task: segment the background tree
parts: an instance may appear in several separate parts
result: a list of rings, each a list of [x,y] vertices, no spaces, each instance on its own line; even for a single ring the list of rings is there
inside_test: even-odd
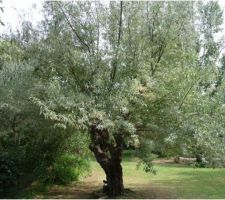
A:
[[[32,173],[32,178],[39,177],[43,182],[66,183],[77,179],[82,175],[85,170],[88,171],[87,146],[85,142],[89,139],[80,133],[73,135],[73,130],[68,128],[67,131],[41,116],[39,108],[33,104],[30,98],[32,94],[41,94],[44,87],[34,75],[34,69],[31,62],[27,57],[26,49],[30,46],[29,38],[19,37],[23,34],[18,35],[17,34],[6,37],[3,37],[4,41],[1,41],[0,48],[1,55],[0,56],[1,63],[0,74],[0,151],[1,149],[0,158],[1,167],[0,174],[0,196],[13,184],[17,184],[22,175]],[[85,161],[81,156],[86,156]],[[24,27],[23,32],[27,28],[31,27]]]
[[[209,2],[204,4],[200,2],[198,6],[199,14],[200,17],[198,29],[199,33],[200,48],[201,50],[199,60],[200,65],[199,74],[199,81],[192,90],[192,95],[187,96],[187,103],[184,107],[184,115],[186,115],[187,120],[183,121],[185,126],[189,133],[188,135],[184,134],[188,141],[189,151],[191,148],[192,155],[196,156],[198,165],[203,166],[217,166],[223,164],[223,140],[220,135],[223,131],[221,117],[224,115],[221,113],[217,115],[220,109],[222,113],[221,106],[223,105],[222,94],[223,88],[222,84],[223,76],[223,70],[222,65],[219,60],[221,50],[223,49],[223,43],[220,35],[219,34],[222,29],[223,18],[222,13],[223,13],[217,2]],[[213,145],[216,143],[218,148]]]

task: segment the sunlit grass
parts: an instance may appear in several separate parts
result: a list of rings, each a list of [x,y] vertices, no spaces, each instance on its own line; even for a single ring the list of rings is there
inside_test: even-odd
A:
[[[123,164],[124,182],[126,187],[135,187],[135,185],[139,188],[148,186],[152,186],[168,191],[173,198],[225,198],[225,169],[199,168],[185,166],[181,166],[174,164],[158,164],[154,166],[157,171],[156,175],[152,174],[145,173],[141,168],[137,170],[137,162],[131,161],[124,161]],[[92,162],[92,170],[98,172],[102,170],[96,162]]]
[[[208,169],[204,168],[182,167],[177,167],[172,165],[172,164],[164,166],[165,165],[156,165],[155,168],[157,171],[157,175],[151,174],[147,174],[141,170],[136,170],[135,163],[133,162],[123,162],[124,170],[125,179],[130,180],[131,177],[139,184],[147,183],[155,186],[165,188],[177,198],[225,198],[225,169]]]

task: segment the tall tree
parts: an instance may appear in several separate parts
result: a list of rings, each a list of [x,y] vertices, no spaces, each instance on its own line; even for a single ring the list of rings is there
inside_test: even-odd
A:
[[[192,116],[191,118],[187,117],[188,121],[184,123],[186,128],[190,130],[189,141],[189,146],[191,146],[192,152],[196,157],[201,166],[201,163],[204,158],[205,162],[204,165],[213,166],[220,165],[223,161],[223,147],[223,141],[221,138],[221,133],[222,129],[218,114],[216,110],[222,106],[223,102],[221,98],[223,87],[222,81],[223,77],[223,69],[219,61],[223,47],[223,41],[221,35],[223,19],[223,13],[217,1],[216,3],[211,1],[206,3],[199,2],[198,7],[198,14],[200,17],[198,21],[199,41],[201,51],[199,61],[200,65],[199,76],[197,87],[193,88],[192,93],[189,97],[190,104],[184,107],[186,116]],[[213,142],[218,144],[218,148],[214,148]],[[208,120],[213,116],[213,120]],[[196,144],[194,145],[190,145],[190,143]],[[209,149],[206,153],[205,149]],[[218,129],[215,127],[221,127]]]
[[[89,133],[91,141],[90,148],[106,175],[104,190],[111,197],[122,194],[124,188],[121,162],[124,141],[137,135],[142,142],[141,137],[147,137],[146,132],[149,127],[149,120],[163,127],[160,133],[169,133],[168,125],[177,118],[167,118],[175,107],[174,103],[180,100],[172,98],[173,102],[168,108],[169,103],[160,104],[161,100],[159,94],[171,93],[169,85],[175,86],[177,82],[174,76],[178,70],[181,75],[181,79],[186,76],[184,72],[189,70],[188,66],[194,66],[196,59],[196,53],[192,51],[195,46],[195,37],[190,10],[194,4],[190,2],[184,3],[166,2],[116,2],[111,2],[107,5],[102,5],[98,2],[78,2],[74,3],[66,2],[46,2],[45,7],[46,20],[42,22],[41,37],[27,50],[35,52],[34,66],[36,72],[45,84],[46,90],[44,95],[37,95],[33,97],[33,102],[40,107],[42,113],[48,118],[59,124],[72,126],[76,129],[85,130]],[[151,139],[157,136],[152,137],[153,130],[147,132]],[[186,87],[185,82],[176,93]],[[150,104],[161,106],[156,108]],[[162,90],[156,90],[158,86]],[[163,113],[163,117],[158,116]]]

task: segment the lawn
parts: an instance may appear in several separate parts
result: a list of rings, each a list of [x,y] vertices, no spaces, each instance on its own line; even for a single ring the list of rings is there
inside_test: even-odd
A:
[[[125,162],[123,163],[125,179],[125,183],[130,184],[130,182],[135,181],[141,188],[141,184],[146,185],[150,184],[153,188],[154,193],[154,188],[163,193],[163,195],[158,198],[165,198],[164,192],[168,193],[168,197],[177,198],[225,198],[225,169],[215,169],[197,168],[181,166],[174,164],[159,164],[155,166],[157,173],[156,175],[151,174],[147,174],[141,170],[135,170],[135,162]]]
[[[197,168],[179,165],[180,164],[156,164],[155,167],[157,174],[147,174],[141,169],[136,169],[136,163],[134,159],[128,159],[123,162],[124,179],[125,187],[131,189],[132,192],[121,198],[215,198],[225,198],[225,169],[213,169]],[[101,188],[104,177],[104,174],[102,170],[96,162],[91,161],[92,172],[90,175],[79,182],[75,182],[66,186],[59,186],[55,185],[46,187],[40,186],[35,183],[19,196],[17,197],[24,198],[93,198],[93,192]]]

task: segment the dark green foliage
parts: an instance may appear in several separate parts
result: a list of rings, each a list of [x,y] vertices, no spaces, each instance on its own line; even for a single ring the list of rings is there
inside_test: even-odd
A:
[[[198,154],[197,156],[196,154],[196,161],[195,166],[200,168],[204,168],[207,167],[208,164],[207,161],[202,155]]]
[[[84,174],[83,172],[89,169],[89,152],[86,144],[88,140],[87,134],[81,133],[74,133],[68,132],[65,134],[66,130],[54,129],[54,132],[40,134],[35,137],[35,135],[31,135],[29,140],[32,144],[28,144],[26,150],[27,154],[26,165],[29,169],[29,170],[33,170],[42,182],[54,183],[65,184],[78,179],[78,178]],[[34,160],[33,158],[37,158]]]
[[[1,154],[0,157],[0,195],[3,194],[4,194],[6,188],[7,189],[9,187],[18,183],[19,171],[17,167],[15,162],[8,157],[7,155],[3,154]]]
[[[62,184],[67,184],[73,181],[79,180],[80,176],[86,174],[88,174],[87,173],[89,169],[89,164],[88,159],[84,159],[79,156],[70,154],[64,154],[60,156],[59,156],[52,165],[52,166],[49,167],[46,172],[46,176],[43,176],[42,180],[45,182],[51,183]]]

